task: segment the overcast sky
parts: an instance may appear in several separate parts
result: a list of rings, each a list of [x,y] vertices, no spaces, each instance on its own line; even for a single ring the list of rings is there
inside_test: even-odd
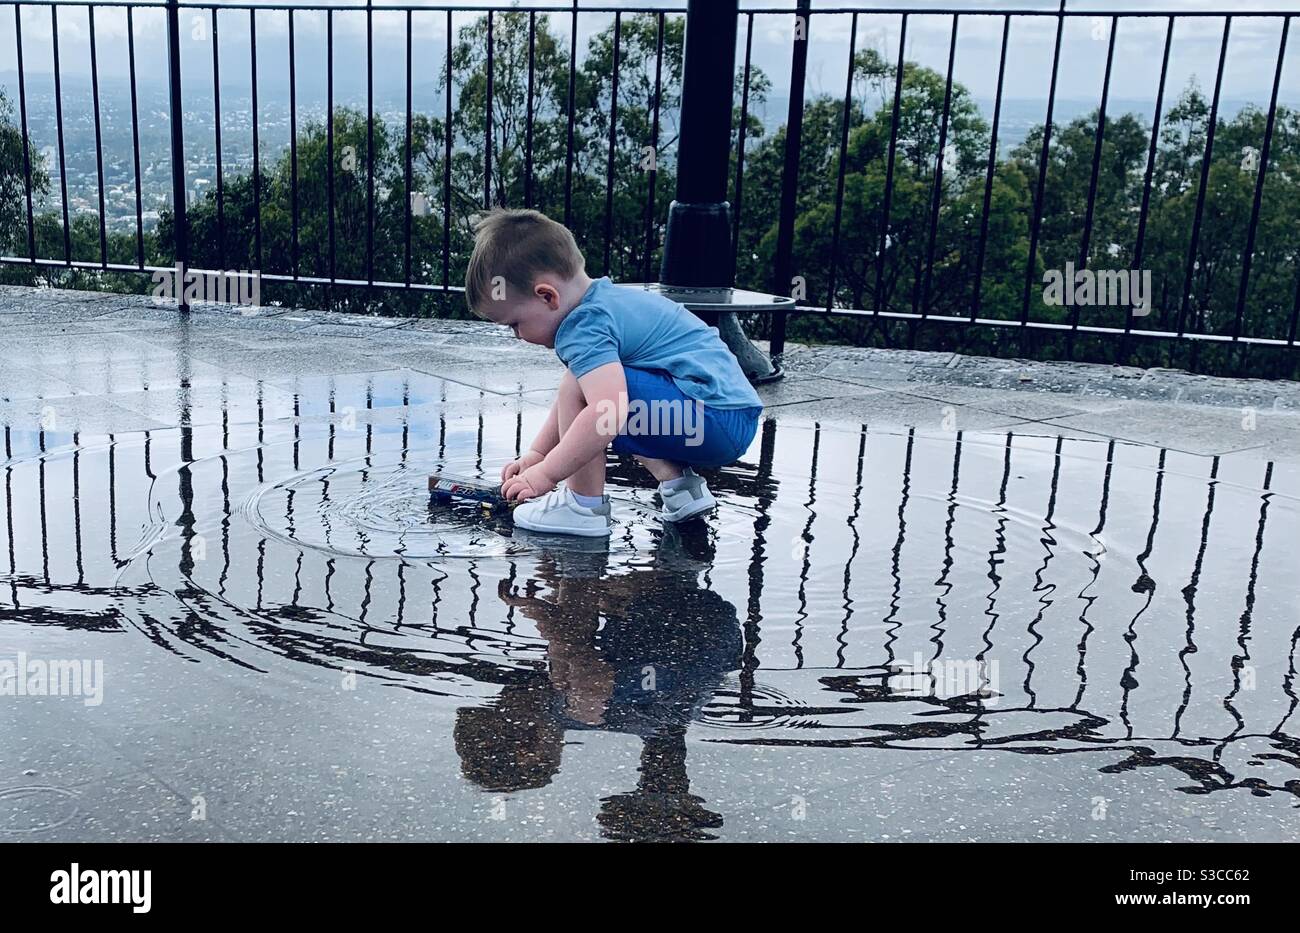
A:
[[[1105,64],[1110,11],[1204,12],[1300,12],[1300,0],[1069,0],[1067,10],[1103,14],[1068,18],[1062,49],[1059,97],[1071,99],[1098,98]],[[1266,101],[1272,84],[1281,29],[1280,16],[1234,18],[1224,85],[1224,98]],[[1111,94],[1118,99],[1143,99],[1155,94],[1167,20],[1151,16],[1121,19]],[[1006,96],[1031,99],[1046,96],[1057,18],[1049,16],[1013,17]],[[1179,19],[1171,60],[1170,89],[1175,93],[1194,75],[1207,92],[1212,88],[1224,26],[1222,16]],[[1000,16],[972,15],[961,17],[955,76],[979,98],[993,97],[1002,23]],[[847,14],[826,14],[812,17],[807,92],[843,94],[851,19]],[[787,94],[793,15],[761,12],[754,16],[754,62],[772,77],[776,98]],[[952,16],[927,14],[910,18],[907,57],[945,71]],[[287,15],[281,12],[258,13],[259,81],[273,87],[287,72]],[[389,11],[375,14],[377,81],[400,81],[404,73],[404,14]],[[336,62],[341,88],[365,73],[364,54],[364,13],[336,13]],[[223,11],[220,21],[223,84],[247,82],[247,11]],[[87,74],[89,61],[86,8],[70,6],[59,11],[61,59],[65,75]],[[142,80],[156,80],[166,66],[161,12],[135,12],[138,65]],[[106,8],[96,14],[101,75],[125,75],[125,15],[120,8]],[[27,72],[38,76],[52,70],[49,8],[23,7],[23,33]],[[433,76],[441,61],[446,15],[439,12],[415,14],[416,69]],[[300,75],[323,72],[324,13],[301,11],[295,15]],[[857,47],[873,46],[892,59],[897,55],[900,15],[891,13],[860,14]],[[182,55],[188,82],[210,83],[211,53],[204,30],[192,28],[200,37],[185,34]],[[1009,9],[1055,11],[1059,0],[941,0],[932,6],[957,6],[981,13]],[[1300,24],[1293,24],[1283,79],[1283,100],[1300,101]],[[15,69],[13,6],[0,5],[0,76]],[[534,0],[530,6],[556,8],[552,29],[567,37],[569,4],[563,0]],[[579,16],[579,42],[611,22],[611,13],[590,13]],[[741,10],[791,9],[795,0],[741,0]],[[925,7],[923,0],[871,0],[871,7]],[[639,0],[630,6],[683,9],[682,0]],[[852,5],[850,0],[813,0],[813,9]],[[207,14],[189,9],[181,14],[195,28]],[[581,0],[579,8],[611,4],[609,0]],[[453,19],[457,27],[475,15],[461,13]]]

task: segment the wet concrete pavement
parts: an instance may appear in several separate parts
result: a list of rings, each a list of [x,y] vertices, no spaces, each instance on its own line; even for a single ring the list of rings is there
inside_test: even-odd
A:
[[[768,419],[742,462],[708,477],[722,505],[709,523],[665,532],[637,467],[611,459],[617,533],[606,549],[525,536],[467,509],[431,511],[421,489],[430,471],[491,475],[537,430],[562,371],[552,355],[485,324],[359,318],[313,311],[196,309],[186,323],[144,298],[0,288],[0,423],[5,427],[5,545],[0,551],[0,663],[75,664],[80,689],[0,696],[0,839],[918,839],[1295,840],[1300,774],[1295,704],[1300,585],[1293,570],[1300,498],[1300,385],[1094,367],[840,348],[790,348],[787,380],[762,390]]]

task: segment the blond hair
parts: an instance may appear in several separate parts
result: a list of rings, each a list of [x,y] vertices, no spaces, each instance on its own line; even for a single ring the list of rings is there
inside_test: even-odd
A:
[[[480,217],[474,226],[475,242],[466,272],[465,293],[470,310],[479,317],[488,318],[485,310],[492,297],[494,279],[500,277],[505,283],[512,298],[520,297],[530,292],[539,276],[552,275],[568,280],[585,268],[585,261],[569,229],[536,210],[495,208]]]

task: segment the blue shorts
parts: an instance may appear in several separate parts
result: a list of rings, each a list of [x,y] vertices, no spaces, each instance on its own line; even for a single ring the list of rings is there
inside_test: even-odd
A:
[[[728,465],[736,461],[749,447],[756,433],[762,406],[754,406],[737,409],[714,408],[685,395],[666,372],[624,367],[628,399],[628,417],[623,430],[612,442],[612,449],[620,453],[672,461],[679,464],[711,468]]]

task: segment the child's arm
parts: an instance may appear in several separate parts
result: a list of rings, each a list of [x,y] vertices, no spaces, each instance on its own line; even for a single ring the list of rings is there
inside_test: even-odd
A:
[[[548,453],[555,447],[559,440],[558,423],[558,394],[552,404],[545,422],[534,438],[529,447],[519,458],[506,464],[501,473],[502,484],[518,473],[541,462]]]
[[[601,455],[622,429],[627,419],[627,392],[625,376],[621,362],[614,361],[597,368],[578,379],[586,404],[556,445],[547,455],[542,463],[546,473],[557,482],[570,476],[595,457]]]
[[[623,428],[628,414],[626,379],[621,362],[614,361],[600,366],[578,379],[586,404],[564,434],[541,462],[522,471],[503,487],[503,494],[508,498],[528,499],[546,492],[604,451]]]

